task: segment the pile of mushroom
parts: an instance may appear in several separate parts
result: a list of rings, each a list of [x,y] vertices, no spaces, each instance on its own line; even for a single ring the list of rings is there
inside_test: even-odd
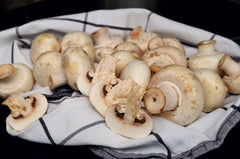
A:
[[[221,107],[228,92],[236,94],[240,94],[240,65],[231,59],[227,54],[216,51],[215,48],[216,41],[212,40],[206,40],[198,43],[198,52],[187,60],[184,47],[180,41],[173,37],[161,37],[155,33],[151,32],[145,32],[140,26],[133,29],[124,41],[120,36],[110,34],[111,32],[108,27],[101,28],[90,34],[79,31],[71,32],[64,35],[61,41],[57,36],[49,33],[44,33],[37,36],[33,41],[30,53],[31,59],[33,66],[33,70],[22,64],[8,64],[0,66],[0,96],[4,98],[9,97],[3,104],[8,105],[12,112],[8,118],[10,124],[15,130],[20,130],[33,122],[29,114],[34,114],[34,120],[45,114],[47,107],[47,102],[45,98],[38,94],[34,94],[26,100],[14,93],[20,94],[30,90],[33,86],[35,77],[36,82],[42,86],[49,86],[51,90],[61,86],[67,84],[74,90],[79,91],[84,95],[88,97],[93,107],[105,118],[106,124],[112,131],[130,138],[138,138],[148,136],[153,127],[151,117],[144,111],[140,108],[142,104],[150,114],[162,117],[180,125],[185,126],[197,120],[202,112],[210,112]],[[35,105],[37,99],[43,101],[44,105],[40,110]],[[35,115],[35,111],[39,111],[39,115]],[[19,87],[28,85],[25,89]],[[10,85],[13,82],[17,82],[17,84]]]

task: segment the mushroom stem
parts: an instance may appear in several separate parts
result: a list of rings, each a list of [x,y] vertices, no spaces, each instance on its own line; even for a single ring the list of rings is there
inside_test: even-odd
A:
[[[96,45],[100,45],[106,43],[111,40],[111,39],[108,33],[108,27],[105,27],[101,29],[96,31],[91,34],[94,40],[95,44]]]
[[[214,40],[204,40],[206,41],[202,41],[198,43],[198,50],[199,48],[198,53],[200,55],[211,55],[216,54],[215,51],[215,47],[216,41]]]
[[[17,94],[12,94],[1,104],[8,106],[12,112],[13,113],[13,117],[24,116],[28,115],[33,109],[31,105],[34,101],[33,97],[32,99],[25,100],[24,98]]]
[[[228,76],[233,76],[237,74],[239,74],[240,69],[240,65],[236,62],[230,57],[226,54],[221,58],[220,62],[219,60],[219,65],[218,65],[220,69],[224,70],[225,72]]]
[[[178,87],[174,84],[166,81],[159,84],[158,86],[149,88],[145,94],[144,97],[144,103],[146,108],[150,113],[154,114],[158,114],[164,111],[174,110],[180,103],[181,99],[180,91]]]
[[[145,92],[145,89],[141,87],[138,85],[134,85],[131,90],[127,98],[126,105],[126,110],[124,116],[124,120],[125,120],[130,123],[133,123],[135,121],[135,117],[136,118],[141,106],[141,101]]]

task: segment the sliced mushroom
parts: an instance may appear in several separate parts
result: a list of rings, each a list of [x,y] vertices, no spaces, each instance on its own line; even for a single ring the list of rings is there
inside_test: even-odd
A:
[[[123,51],[117,51],[112,54],[112,56],[118,59],[119,59],[119,61],[116,66],[116,70],[115,72],[116,76],[120,77],[119,76],[122,70],[126,67],[128,63],[132,62],[132,61],[137,59],[135,58],[134,58],[132,54],[128,51],[121,50]]]
[[[220,75],[211,69],[203,68],[195,71],[194,72],[199,78],[201,82],[204,89],[205,97],[205,102],[203,110],[205,112],[210,112],[222,106],[223,103],[228,91],[228,89]]]
[[[174,47],[170,46],[162,46],[164,47],[159,47],[155,49],[145,52],[142,58],[142,59],[147,65],[150,69],[152,73],[153,74],[154,74],[161,68],[168,65],[175,64],[181,65],[186,67],[187,65],[186,57],[185,56],[182,51]]]
[[[25,128],[31,124],[35,121],[42,117],[46,112],[48,107],[48,103],[46,97],[38,93],[33,93],[35,94],[31,94],[28,99],[25,100],[24,98],[17,94],[11,94],[2,104],[2,105],[6,105],[11,109],[11,113],[7,118],[7,120],[9,124],[14,130],[19,131],[23,130]]]
[[[102,53],[101,53],[104,48],[108,47],[112,49],[113,49],[118,45],[123,42],[122,38],[121,38],[118,36],[110,36],[108,32],[109,27],[105,27],[96,31],[91,34],[95,43],[95,48],[96,54],[95,61],[98,62],[102,59]],[[113,52],[110,50],[109,54],[110,54]]]
[[[60,52],[55,52],[49,51],[40,55],[35,62],[34,66],[33,67],[33,74],[36,81],[36,82],[42,86],[48,86],[50,82],[49,79],[51,75],[56,74],[60,72],[62,72],[63,69],[62,54],[58,53]]]
[[[91,38],[91,36],[84,32],[78,31],[74,32],[71,32],[66,34],[63,38],[61,42],[62,48],[62,53],[63,53],[69,48],[79,47],[80,48],[87,54],[92,63],[94,62],[95,56],[95,52],[93,42]]]
[[[60,52],[61,50],[61,44],[59,39],[56,35],[49,33],[43,33],[39,35],[33,40],[31,47],[30,54],[30,56],[31,60],[33,64],[34,64],[38,57],[39,56],[43,53],[47,51],[53,51]]]
[[[155,33],[145,32],[143,31],[141,26],[134,28],[131,32],[129,36],[127,37],[126,42],[132,42],[137,44],[141,49],[143,53],[150,49],[157,48],[155,47],[163,46],[164,44],[163,40],[156,34]]]
[[[219,52],[215,51],[215,47],[216,41],[214,40],[206,40],[198,43],[198,53],[194,55],[189,57],[188,62],[188,67],[192,70],[196,70],[202,68],[207,68],[211,69],[215,71],[221,75],[222,73],[222,71],[218,68],[218,64],[220,60],[224,54],[224,53]]]
[[[142,59],[141,58],[143,54],[140,47],[136,44],[131,42],[125,42],[121,43],[114,48],[115,53],[116,51],[120,51],[124,50],[128,51],[132,54],[134,58],[138,59]]]
[[[183,66],[177,65],[169,65],[162,68],[152,77],[148,87],[148,89],[144,96],[144,103],[146,108],[150,113],[154,114],[158,114],[163,117],[171,121],[184,126],[189,124],[198,118],[203,109],[205,97],[203,88],[199,79],[191,70]]]
[[[108,127],[114,132],[129,138],[140,138],[145,137],[149,135],[153,127],[152,121],[151,118],[144,110],[140,109],[141,103],[142,98],[145,91],[146,90],[137,85],[134,85],[131,89],[131,90],[127,98],[127,103],[123,106],[117,105],[113,105],[108,108],[106,113],[105,120]]]
[[[177,39],[172,37],[165,37],[163,38],[162,38],[164,42],[164,45],[167,46],[171,46],[175,47],[183,52],[184,56],[185,55],[185,51],[184,47],[181,42]]]
[[[0,97],[6,98],[7,97],[11,94],[14,93],[20,93],[18,94],[24,93],[31,90],[34,84],[34,79],[32,71],[29,67],[24,64],[20,64],[14,63],[16,64],[8,64],[0,65],[0,77],[1,75],[0,82]]]
[[[80,73],[90,69],[93,69],[93,65],[92,65],[90,60],[88,56],[84,53],[82,49],[80,48],[74,47],[76,48],[71,48],[67,49],[63,55],[63,66],[64,70],[68,85],[73,89],[75,90],[79,90],[77,86],[77,80]]]
[[[89,93],[92,86],[99,81],[105,81],[108,83],[114,79],[116,78],[115,73],[115,69],[116,65],[119,60],[114,57],[110,55],[104,55],[100,62],[99,63],[95,71],[92,69],[86,69],[80,72],[78,77],[77,80],[77,86],[78,88],[84,95],[89,96]]]
[[[89,99],[94,108],[104,117],[109,106],[116,104],[125,104],[126,102],[127,97],[133,85],[137,83],[131,78],[126,79],[122,81],[120,79],[116,78],[109,82],[103,80],[99,81],[93,85],[90,91],[89,95]]]
[[[227,86],[230,93],[236,94],[240,94],[240,65],[229,56],[226,53],[221,59],[219,62],[219,68],[225,72],[223,79]]]
[[[130,77],[133,78],[134,81],[142,87],[146,89],[150,80],[151,76],[151,73],[149,68],[143,61],[139,60],[135,60],[131,62],[122,70],[122,71],[120,75],[120,79],[122,80],[126,79]]]

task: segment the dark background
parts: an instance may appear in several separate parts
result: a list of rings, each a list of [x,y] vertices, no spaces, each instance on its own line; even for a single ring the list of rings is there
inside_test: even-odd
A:
[[[0,31],[6,29],[24,24],[33,20],[43,18],[68,14],[84,12],[99,9],[110,9],[128,7],[140,7],[149,9],[156,13],[171,19],[190,25],[201,28],[234,40],[239,44],[240,42],[240,0],[217,0],[219,1],[211,0],[195,0],[191,1],[181,0],[154,0],[138,1],[128,0],[130,1],[123,0],[120,2],[116,0],[89,0],[85,1],[69,0],[64,0],[60,1],[54,0],[0,0]],[[27,141],[8,135],[6,131],[5,119],[9,113],[9,109],[4,106],[0,106],[0,137],[1,135],[0,142],[1,146],[0,150],[1,156],[6,156],[1,158],[10,158],[14,157],[42,159],[60,159],[71,158],[68,156],[73,156],[76,158],[99,158],[90,151],[87,146],[65,146],[67,147],[49,145],[34,143]],[[239,147],[240,124],[238,123],[229,133],[225,139],[224,143],[217,149],[211,151],[199,157],[200,159],[204,159],[217,157],[240,158]]]

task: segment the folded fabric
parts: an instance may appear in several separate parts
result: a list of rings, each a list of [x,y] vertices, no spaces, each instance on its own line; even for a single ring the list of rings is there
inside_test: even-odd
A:
[[[228,133],[240,119],[239,104],[240,106],[240,96],[236,95],[230,95],[226,98],[223,106],[210,113],[202,113],[198,120],[185,127],[180,126],[165,119],[157,116],[152,115],[153,125],[153,129],[150,135],[146,137],[138,139],[130,139],[117,134],[113,132],[106,126],[104,118],[93,108],[87,97],[78,92],[69,90],[57,92],[51,92],[48,87],[41,87],[36,84],[31,92],[28,92],[22,96],[27,96],[34,92],[45,94],[48,99],[49,104],[49,108],[46,114],[41,118],[23,130],[18,132],[12,129],[6,120],[7,132],[12,135],[27,140],[40,143],[44,143],[60,145],[89,145],[90,149],[96,154],[105,158],[150,158],[154,157],[171,158],[193,158],[218,147],[223,143],[224,139]],[[197,43],[203,40],[213,39],[217,41],[216,50],[227,53],[231,56],[236,58],[240,57],[240,47],[230,39],[215,34],[198,28],[193,27],[168,19],[144,9],[118,9],[116,10],[100,10],[83,13],[48,18],[33,21],[24,25],[8,29],[0,32],[0,64],[9,63],[23,63],[27,65],[31,68],[33,67],[29,56],[31,43],[34,38],[39,34],[45,32],[55,33],[61,39],[65,33],[73,31],[82,31],[91,33],[103,27],[108,26],[111,35],[118,35],[125,39],[131,30],[137,26],[141,26],[146,32],[154,32],[162,36],[171,36],[180,40],[185,46],[187,58],[197,52]]]

